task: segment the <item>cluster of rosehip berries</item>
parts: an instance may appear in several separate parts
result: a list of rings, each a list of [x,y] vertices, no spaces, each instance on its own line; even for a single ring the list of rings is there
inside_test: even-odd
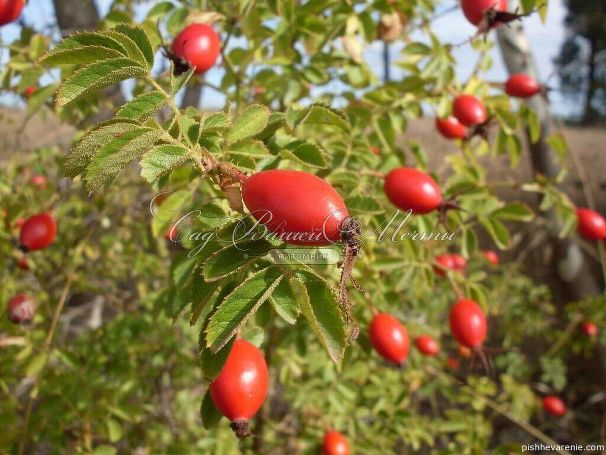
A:
[[[307,172],[277,169],[258,172],[242,180],[242,198],[250,213],[266,226],[270,232],[292,232],[323,233],[307,242],[299,239],[285,241],[298,245],[326,245],[343,240],[341,227],[349,218],[347,207],[338,192],[323,179]],[[211,396],[218,409],[232,421],[232,426],[239,436],[248,435],[248,421],[259,409],[267,392],[267,367],[261,353],[253,346],[242,340],[237,340],[220,375],[210,386]],[[425,214],[440,210],[444,202],[439,186],[428,174],[412,168],[396,168],[385,176],[384,190],[389,200],[399,209],[417,214]],[[487,321],[481,306],[472,299],[459,298],[450,310],[449,322],[452,335],[467,355],[480,354],[487,334]],[[372,346],[385,360],[396,365],[404,365],[409,353],[410,341],[406,327],[390,314],[374,312],[369,328],[369,335]],[[462,272],[467,264],[466,259],[456,253],[437,257],[435,272],[443,277],[449,270]],[[342,434],[330,429],[325,435],[323,449],[325,454],[348,453],[348,442]],[[425,333],[414,340],[416,346],[423,355],[436,356],[440,351],[438,342]],[[566,406],[557,397],[548,396],[543,399],[545,410],[554,415],[563,415]],[[483,253],[487,261],[494,265],[500,264],[497,252],[484,250]],[[588,322],[582,326],[585,333],[595,335],[598,328]],[[269,212],[273,215],[269,222],[262,216]],[[279,198],[274,190],[281,187]]]

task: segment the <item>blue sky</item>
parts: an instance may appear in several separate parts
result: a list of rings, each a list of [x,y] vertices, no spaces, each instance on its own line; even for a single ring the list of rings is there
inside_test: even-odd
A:
[[[565,34],[563,23],[565,11],[561,0],[550,0],[548,19],[544,25],[536,15],[526,18],[524,22],[541,78],[547,78],[554,70],[552,59],[557,55]],[[475,29],[462,18],[462,13],[458,10],[441,17],[433,23],[433,29],[444,42],[458,43],[463,41],[474,33]],[[54,11],[51,0],[29,0],[23,15],[25,22],[39,29],[54,23]],[[457,70],[460,78],[464,80],[469,73],[478,55],[468,46],[460,46],[453,51],[458,63]],[[499,53],[495,47],[493,58],[494,66],[485,76],[488,80],[497,81],[506,79],[506,72]],[[366,50],[365,55],[372,68],[381,69],[382,42],[375,42]],[[560,97],[557,92],[551,92],[550,97],[554,114],[571,114],[569,107]],[[222,107],[223,98],[215,92],[205,91],[202,103],[208,107]],[[12,24],[1,28],[0,32],[3,42],[10,42],[19,34],[19,25]],[[96,0],[102,16],[109,10],[112,0]],[[209,72],[207,76],[210,82],[216,83],[221,76],[221,69],[218,68]],[[15,96],[1,95],[0,101],[11,104],[19,102]],[[141,5],[140,12],[144,13],[154,2],[149,0]],[[393,60],[397,60],[399,48],[393,45],[392,50]],[[446,8],[453,2],[444,2]],[[393,74],[397,77],[397,69]],[[336,85],[333,89],[339,89]]]

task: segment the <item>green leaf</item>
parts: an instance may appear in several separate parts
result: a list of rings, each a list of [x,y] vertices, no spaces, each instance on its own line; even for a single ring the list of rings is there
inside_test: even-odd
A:
[[[228,246],[218,251],[208,258],[203,269],[203,275],[207,281],[211,281],[219,279],[229,275],[239,270],[253,261],[265,255],[272,247],[270,243],[262,239],[257,240],[251,240]]]
[[[302,111],[299,116],[295,126],[304,125],[335,126],[347,132],[351,128],[348,117],[342,112],[338,110],[322,104],[315,104]]]
[[[88,32],[86,31],[73,34],[63,40],[53,48],[51,52],[61,51],[67,49],[71,49],[86,48],[96,46],[114,50],[119,52],[123,56],[128,56],[127,51],[120,42],[102,32]]]
[[[464,256],[468,258],[474,253],[477,248],[477,237],[473,229],[465,229],[463,235],[461,247],[461,251]]]
[[[291,280],[282,280],[278,286],[275,289],[269,300],[275,312],[289,324],[295,324],[300,313],[300,309],[297,301],[297,297],[295,289],[291,283]]]
[[[126,56],[136,62],[141,66],[148,70],[151,68],[148,63],[146,58],[142,51],[138,46],[138,44],[134,41],[127,35],[116,30],[118,29],[112,29],[114,30],[105,31],[104,34],[113,38],[121,44],[125,48],[126,52]],[[129,26],[121,25],[124,27],[128,27]]]
[[[116,455],[117,451],[117,449],[111,446],[105,445],[96,446],[93,452],[92,451],[93,455]]]
[[[40,352],[33,357],[30,361],[25,370],[26,376],[31,378],[37,376],[42,370],[46,364],[48,359],[48,353],[44,352]]]
[[[510,238],[509,233],[503,224],[499,221],[493,218],[487,219],[481,217],[480,221],[499,249],[503,250],[508,248],[510,243]]]
[[[409,55],[429,55],[431,52],[431,48],[425,44],[420,42],[414,42],[409,44],[404,48],[402,52]]]
[[[326,168],[328,164],[326,157],[321,148],[315,144],[308,142],[303,142],[292,150],[288,149],[283,150],[281,153],[284,157],[305,165],[315,168]]]
[[[144,60],[147,64],[148,68],[152,67],[154,63],[154,51],[146,32],[140,27],[134,27],[122,24],[115,27],[115,30],[129,37],[136,45],[144,57]]]
[[[376,199],[366,196],[358,195],[348,197],[345,201],[347,207],[352,214],[359,212],[370,214],[380,214],[384,213],[384,210]]]
[[[192,77],[195,72],[191,69],[184,73],[175,77],[174,72],[173,64],[171,64],[170,75],[170,80],[171,94],[174,95],[182,89]]]
[[[104,184],[110,181],[124,168],[133,160],[143,155],[163,134],[163,130],[146,127],[138,127],[125,133],[106,144],[97,152],[86,169],[85,180],[88,191],[95,191]]]
[[[143,93],[121,107],[115,117],[134,119],[142,119],[149,116],[161,108],[167,101],[166,97],[161,91],[154,91]]]
[[[210,393],[208,389],[201,403],[200,415],[202,424],[205,429],[210,429],[214,427],[219,423],[223,416],[213,403]]]
[[[254,314],[261,304],[268,299],[283,278],[281,270],[275,267],[270,267],[254,274],[248,278],[224,299],[210,319],[206,333],[208,346],[214,352],[220,350],[242,327]]]
[[[492,213],[492,216],[500,220],[511,221],[529,222],[533,220],[535,215],[533,211],[526,204],[514,202],[515,203],[510,203]]]
[[[57,88],[57,84],[52,84],[40,88],[30,97],[28,101],[27,106],[28,113],[34,112],[44,105],[45,102],[50,98]]]
[[[119,137],[131,130],[137,128],[138,123],[134,121],[113,119],[98,125],[94,128],[86,133],[73,148],[71,153],[66,160],[64,164],[64,171],[66,175],[72,178],[82,173],[96,152],[103,146],[108,143],[116,137]]]
[[[121,439],[123,435],[123,431],[121,426],[119,422],[114,419],[110,418],[106,420],[108,435],[110,442],[115,443]]]
[[[227,139],[228,143],[234,143],[254,136],[262,132],[265,128],[267,126],[270,113],[269,109],[265,106],[261,105],[251,105],[234,121],[233,125],[227,134]]]
[[[262,141],[258,140],[248,140],[244,141],[241,141],[237,143],[230,146],[227,153],[231,154],[240,155],[253,158],[264,158],[270,155],[269,151],[266,146]]]
[[[87,46],[85,47],[79,47],[63,49],[58,49],[56,48],[50,51],[40,59],[40,64],[52,65],[79,64],[83,64],[94,63],[103,60],[122,57],[122,53],[114,49],[98,46]]]
[[[209,115],[204,119],[202,129],[202,133],[207,133],[220,131],[224,131],[232,127],[232,123],[227,114],[222,112],[217,112]]]
[[[291,280],[291,284],[297,297],[301,311],[306,318],[311,328],[330,357],[335,364],[340,364],[343,357],[346,345],[346,336],[344,323],[336,297],[324,279],[308,271],[296,273],[304,281],[301,282],[295,279]]]
[[[185,163],[189,158],[189,151],[185,147],[169,144],[167,145],[160,145],[155,147],[144,155],[140,163],[142,169],[141,174],[144,179],[150,183],[154,182],[160,177],[171,171],[177,167]]]
[[[127,58],[117,58],[91,64],[79,70],[64,80],[60,87],[56,97],[57,107],[63,107],[97,90],[127,79],[145,75],[147,71],[132,60]]]

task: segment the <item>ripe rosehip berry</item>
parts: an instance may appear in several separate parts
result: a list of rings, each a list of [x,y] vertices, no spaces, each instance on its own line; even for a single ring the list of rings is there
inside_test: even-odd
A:
[[[38,89],[34,86],[30,86],[26,87],[22,94],[26,98],[30,98],[37,90]]]
[[[576,210],[577,220],[577,230],[580,235],[589,240],[600,240],[606,238],[606,220],[598,213],[587,208],[579,208]]]
[[[239,438],[249,435],[248,420],[256,414],[262,405],[268,392],[269,373],[264,357],[260,350],[250,343],[241,339],[234,341],[232,349],[224,366],[217,378],[210,385],[210,393],[213,401],[218,410],[232,422],[231,427]]]
[[[27,323],[31,322],[33,319],[37,305],[33,298],[24,294],[19,294],[11,299],[8,304],[8,316],[11,322],[18,324]]]
[[[174,54],[182,59],[193,69],[196,74],[202,74],[209,70],[215,63],[220,53],[220,39],[216,31],[209,24],[191,24],[182,30],[173,41],[171,49]]]
[[[452,256],[449,254],[445,254],[437,257],[436,260],[437,266],[436,264],[433,268],[436,274],[442,277],[446,276],[448,270],[452,270],[454,267],[454,262]]]
[[[46,188],[47,184],[47,180],[45,176],[43,175],[33,175],[31,179],[31,183],[36,187],[43,189]]]
[[[485,315],[481,308],[474,300],[468,299],[459,299],[453,306],[450,311],[449,321],[452,334],[457,341],[462,345],[468,348],[477,348],[484,342],[487,332],[487,325]]]
[[[561,399],[556,396],[552,395],[547,396],[543,397],[542,402],[544,410],[548,413],[554,416],[559,417],[563,416],[566,412],[566,407],[564,403]]]
[[[380,148],[376,146],[372,146],[370,147],[369,148],[370,152],[375,155],[380,155]]]
[[[468,129],[457,120],[457,118],[453,116],[449,116],[445,118],[436,118],[436,127],[443,136],[448,139],[465,139],[468,134]]]
[[[340,225],[349,215],[343,199],[332,186],[322,179],[306,172],[287,170],[268,170],[255,173],[246,179],[242,185],[242,196],[246,206],[255,218],[283,241],[297,245],[325,245],[341,240]]]
[[[513,97],[524,98],[529,98],[541,92],[541,87],[535,79],[526,74],[518,73],[510,76],[505,85],[505,90],[507,94]]]
[[[24,256],[23,256],[19,258],[17,262],[17,267],[22,270],[26,271],[29,270],[29,265],[26,257]]]
[[[442,201],[442,195],[440,189],[432,177],[428,174],[414,168],[409,168],[404,167],[394,169],[386,175],[384,185],[384,192],[392,203],[397,207],[404,211],[410,210],[416,214],[424,214],[429,213],[437,209],[440,205]]]
[[[409,350],[409,337],[406,329],[397,319],[390,315],[385,313],[379,313],[373,317],[369,330],[371,343],[376,351],[385,359],[395,364],[400,365],[406,361]]]
[[[482,250],[482,253],[488,262],[489,262],[493,265],[499,265],[500,261],[500,259],[498,255],[495,251],[489,250]]]
[[[582,329],[585,334],[589,337],[594,337],[596,336],[598,332],[598,328],[596,324],[590,321],[587,321],[582,324]]]
[[[453,104],[453,115],[464,125],[469,127],[485,123],[487,119],[487,111],[485,105],[475,96],[467,94],[463,94],[456,97]]]
[[[464,15],[470,23],[477,26],[483,19],[486,12],[490,10],[501,11],[506,11],[508,6],[507,0],[462,0],[461,5]]]
[[[18,19],[24,7],[24,0],[0,0],[0,26],[5,25],[14,21]]]
[[[459,360],[454,357],[451,356],[450,358],[449,356],[446,363],[448,368],[452,370],[457,370],[459,367]]]
[[[57,231],[57,226],[53,217],[48,213],[43,213],[32,216],[26,220],[21,228],[19,240],[20,246],[24,251],[32,251],[46,248],[52,244],[55,238]]]
[[[424,355],[429,356],[434,356],[438,354],[440,350],[439,343],[431,337],[427,335],[422,335],[415,338],[415,345],[420,352]]]
[[[452,262],[452,268],[456,271],[460,271],[460,272],[464,271],[467,266],[467,261],[462,255],[455,253],[454,253],[450,255]]]
[[[349,455],[350,453],[348,440],[346,438],[343,434],[334,430],[330,430],[325,433],[323,441],[322,450],[323,455]]]

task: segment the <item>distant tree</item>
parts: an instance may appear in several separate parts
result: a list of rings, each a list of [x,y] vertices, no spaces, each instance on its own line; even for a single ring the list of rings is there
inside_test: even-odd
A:
[[[606,0],[565,0],[564,4],[569,10],[564,22],[569,30],[569,35],[561,47],[560,54],[555,62],[557,66],[562,88],[565,94],[575,98],[582,99],[583,104],[582,119],[583,123],[593,123],[606,117]]]

